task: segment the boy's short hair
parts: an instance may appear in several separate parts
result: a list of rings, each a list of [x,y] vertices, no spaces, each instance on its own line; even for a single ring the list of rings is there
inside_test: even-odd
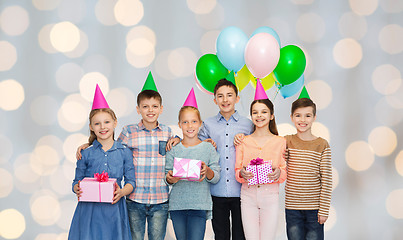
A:
[[[237,97],[238,95],[238,90],[235,84],[228,80],[224,78],[224,79],[219,80],[216,85],[214,89],[214,97],[216,94],[218,89],[223,86],[227,86],[234,89],[234,90],[236,94]]]
[[[316,116],[316,105],[311,99],[307,98],[301,98],[296,100],[292,103],[291,112],[291,116],[298,108],[311,107],[313,108],[313,115]]]
[[[152,90],[142,90],[137,96],[137,105],[140,106],[140,102],[145,99],[149,99],[153,98],[159,101],[161,106],[162,104],[162,98],[160,94],[156,91]]]

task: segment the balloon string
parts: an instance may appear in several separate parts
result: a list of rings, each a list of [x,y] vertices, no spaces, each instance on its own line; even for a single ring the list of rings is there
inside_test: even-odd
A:
[[[279,83],[277,79],[275,79],[275,84],[278,85],[276,93],[274,98],[273,101],[275,100],[280,90],[283,86],[283,85]]]

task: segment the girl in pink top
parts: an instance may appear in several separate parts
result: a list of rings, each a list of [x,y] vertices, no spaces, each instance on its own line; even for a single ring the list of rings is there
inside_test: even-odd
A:
[[[284,157],[284,153],[286,148],[286,140],[282,137],[278,136],[274,115],[274,108],[272,102],[268,99],[260,99],[252,102],[250,110],[251,117],[255,127],[254,131],[250,136],[245,136],[241,144],[236,147],[236,165],[235,163],[236,179],[242,184],[241,193],[241,209],[242,219],[246,240],[275,239],[278,219],[279,205],[279,183],[285,182],[286,176],[286,166]],[[252,159],[260,158],[266,161],[272,161],[273,172],[268,174],[270,180],[275,181],[272,183],[261,184],[253,185],[248,185],[248,180],[254,177],[253,173],[247,171],[246,168]]]

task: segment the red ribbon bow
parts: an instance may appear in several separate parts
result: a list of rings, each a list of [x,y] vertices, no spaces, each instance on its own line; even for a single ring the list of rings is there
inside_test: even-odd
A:
[[[108,173],[104,171],[101,174],[97,173],[94,174],[94,178],[98,179],[97,180],[97,181],[102,182],[108,182],[109,178]]]
[[[263,159],[259,158],[255,158],[257,159],[254,159],[250,161],[250,165],[259,165],[264,163]]]

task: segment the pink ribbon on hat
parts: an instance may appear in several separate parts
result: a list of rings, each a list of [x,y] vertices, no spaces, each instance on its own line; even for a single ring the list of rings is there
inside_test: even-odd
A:
[[[255,158],[257,159],[254,159],[250,161],[250,165],[260,165],[264,163],[263,159],[259,158]]]

